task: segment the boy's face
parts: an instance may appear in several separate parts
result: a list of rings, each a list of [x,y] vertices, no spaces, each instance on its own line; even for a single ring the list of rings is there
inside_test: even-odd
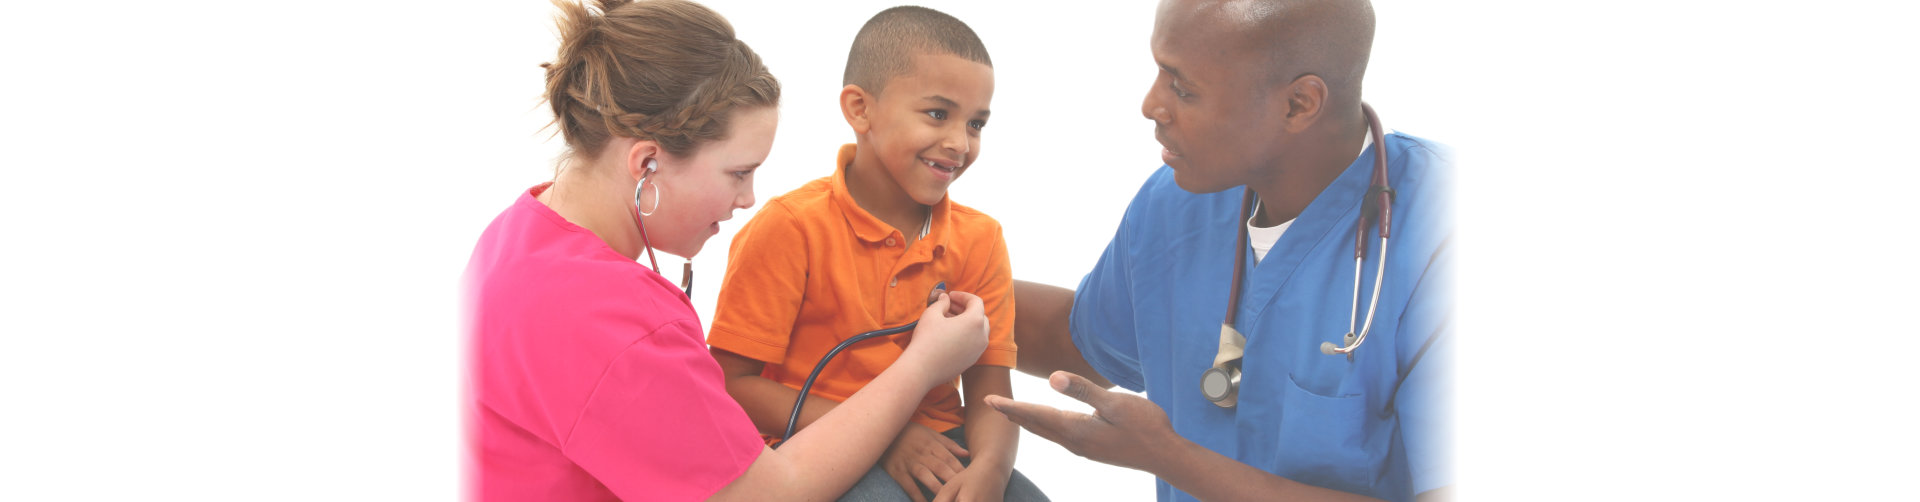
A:
[[[973,162],[979,155],[981,132],[988,119],[994,83],[992,67],[948,54],[918,54],[912,57],[912,70],[888,80],[881,96],[874,97],[867,114],[869,128],[866,134],[868,143],[887,172],[909,197],[922,205],[934,205],[945,197],[948,188]]]

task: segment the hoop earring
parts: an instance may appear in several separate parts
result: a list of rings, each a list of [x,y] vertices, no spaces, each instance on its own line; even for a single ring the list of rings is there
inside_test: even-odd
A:
[[[660,204],[662,194],[656,183],[651,182],[650,179],[643,179],[640,184],[636,186],[636,190],[634,196],[634,201],[635,207],[639,214],[643,216],[649,216],[655,212]],[[655,204],[650,208],[641,210],[640,207],[643,189],[649,185],[653,185],[655,189]]]

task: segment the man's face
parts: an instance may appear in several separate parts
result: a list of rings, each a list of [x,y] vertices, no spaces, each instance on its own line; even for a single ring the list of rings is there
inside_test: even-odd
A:
[[[1160,6],[1151,40],[1151,52],[1161,71],[1143,102],[1142,114],[1156,123],[1156,137],[1163,146],[1163,159],[1174,171],[1177,184],[1191,193],[1211,193],[1246,184],[1275,166],[1274,146],[1281,141],[1283,118],[1269,112],[1267,89],[1263,89],[1268,60],[1250,49],[1243,32],[1223,20],[1209,1],[1165,0]]]

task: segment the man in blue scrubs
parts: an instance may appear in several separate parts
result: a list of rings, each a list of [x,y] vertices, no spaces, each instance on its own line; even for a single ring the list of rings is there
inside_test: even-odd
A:
[[[1365,1],[1165,0],[1158,10],[1150,47],[1161,71],[1143,104],[1143,114],[1154,122],[1166,165],[1153,174],[1134,198],[1108,248],[1076,292],[1035,283],[1016,283],[1017,335],[1022,372],[1048,376],[1055,389],[1093,405],[1094,416],[991,396],[987,401],[1016,423],[1084,457],[1156,474],[1160,500],[1445,499],[1451,484],[1448,411],[1452,351],[1451,154],[1442,145],[1402,133],[1383,131],[1392,203],[1389,249],[1383,253],[1372,225],[1358,293],[1354,292],[1354,242],[1376,155],[1360,96],[1375,23]],[[1236,405],[1221,407],[1202,396],[1201,379],[1219,354],[1236,256],[1245,267],[1234,325],[1246,338]],[[1381,255],[1387,260],[1370,334],[1351,356],[1322,354],[1322,342],[1341,344],[1351,324],[1365,323]],[[1243,199],[1249,189],[1258,200],[1250,218],[1242,219]],[[1114,384],[1146,393],[1147,399],[1102,389]]]

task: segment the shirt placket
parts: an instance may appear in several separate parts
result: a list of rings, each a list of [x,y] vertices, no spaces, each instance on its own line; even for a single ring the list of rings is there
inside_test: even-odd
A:
[[[898,251],[889,270],[886,291],[884,295],[885,315],[891,320],[900,314],[908,317],[897,321],[901,323],[912,321],[926,306],[926,291],[913,291],[914,277],[923,271],[924,267],[930,265],[930,253],[922,250],[925,246],[919,246],[915,249],[901,249],[904,242],[897,231],[882,243]],[[909,287],[900,287],[904,275]]]

